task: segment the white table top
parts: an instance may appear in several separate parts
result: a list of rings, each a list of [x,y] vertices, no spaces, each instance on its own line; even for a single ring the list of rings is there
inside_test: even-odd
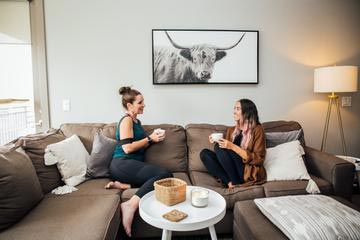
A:
[[[225,216],[226,210],[226,204],[225,200],[221,195],[214,191],[207,189],[209,192],[209,201],[207,206],[203,208],[198,208],[191,205],[191,189],[196,188],[200,188],[202,187],[187,186],[186,201],[172,206],[168,206],[156,200],[154,191],[148,193],[140,199],[139,212],[142,219],[151,225],[161,229],[164,229],[174,231],[191,231],[209,227],[217,223]],[[174,209],[176,209],[186,213],[188,216],[179,222],[172,222],[163,218],[162,215]]]

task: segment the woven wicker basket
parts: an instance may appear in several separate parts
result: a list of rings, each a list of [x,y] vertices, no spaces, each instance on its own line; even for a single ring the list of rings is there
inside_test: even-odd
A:
[[[165,204],[166,205],[171,206],[184,201],[186,200],[186,187],[187,183],[184,181],[180,179],[176,178],[166,178],[154,182],[155,194],[157,200]]]

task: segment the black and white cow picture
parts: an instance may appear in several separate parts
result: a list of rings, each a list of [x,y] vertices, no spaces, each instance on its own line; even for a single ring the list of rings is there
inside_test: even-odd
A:
[[[229,46],[224,47],[220,47],[213,45],[202,43],[204,44],[196,44],[188,46],[183,46],[171,36],[167,31],[163,31],[167,38],[171,46],[167,47],[154,46],[153,51],[153,65],[154,83],[207,83],[212,77],[215,64],[223,59],[227,57],[227,52],[237,47],[242,41],[246,33],[242,33],[236,41]]]

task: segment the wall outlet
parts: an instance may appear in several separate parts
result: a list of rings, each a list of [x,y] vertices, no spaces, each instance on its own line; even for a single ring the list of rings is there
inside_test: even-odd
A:
[[[341,103],[342,107],[351,107],[351,96],[343,96],[342,99],[342,105]]]
[[[62,109],[65,113],[66,112],[70,111],[70,100],[68,99],[63,99],[62,102]]]

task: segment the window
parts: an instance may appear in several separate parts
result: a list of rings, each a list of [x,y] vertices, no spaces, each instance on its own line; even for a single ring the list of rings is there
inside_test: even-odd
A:
[[[24,0],[12,1],[9,0],[5,1],[0,1],[0,146],[20,136],[36,132],[44,131],[50,127],[49,120],[48,98],[46,64],[45,45],[44,17],[43,0],[36,0],[28,1]]]

